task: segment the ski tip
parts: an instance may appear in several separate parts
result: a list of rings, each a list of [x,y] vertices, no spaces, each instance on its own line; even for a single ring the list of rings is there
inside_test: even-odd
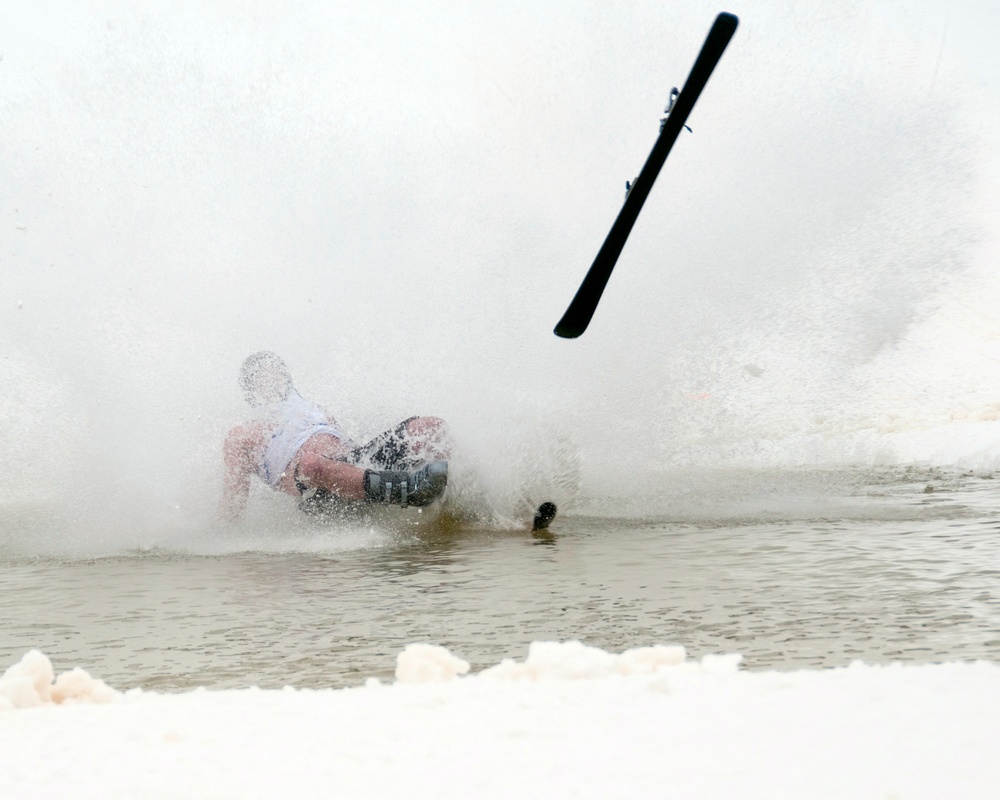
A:
[[[537,531],[546,529],[555,517],[557,512],[557,507],[555,503],[548,501],[541,504],[537,510],[534,518],[532,530]]]
[[[587,300],[581,301],[575,297],[566,312],[556,325],[553,331],[556,336],[567,339],[575,339],[582,335],[586,330],[596,309],[596,302],[593,303],[593,307],[585,307]]]
[[[721,12],[717,17],[715,23],[716,25],[723,26],[730,29],[731,32],[735,32],[739,22],[739,18],[734,14],[726,12]]]

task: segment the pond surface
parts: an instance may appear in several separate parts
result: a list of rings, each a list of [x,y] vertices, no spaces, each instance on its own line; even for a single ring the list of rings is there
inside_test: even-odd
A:
[[[904,480],[887,479],[853,489],[851,513],[813,518],[768,518],[767,514],[721,519],[622,518],[573,513],[559,516],[546,536],[439,524],[415,532],[376,532],[345,548],[202,555],[158,548],[95,559],[0,551],[0,668],[11,664],[32,647],[49,654],[57,671],[79,665],[117,688],[180,689],[286,685],[324,687],[356,684],[369,675],[391,678],[397,653],[414,640],[444,645],[479,669],[506,657],[523,658],[531,641],[576,639],[613,651],[659,643],[682,643],[693,657],[712,652],[741,652],[749,669],[781,669],[843,665],[853,660],[922,662],[1000,657],[1000,480],[958,475],[930,491],[911,475]],[[336,542],[337,529],[322,532],[323,541]]]

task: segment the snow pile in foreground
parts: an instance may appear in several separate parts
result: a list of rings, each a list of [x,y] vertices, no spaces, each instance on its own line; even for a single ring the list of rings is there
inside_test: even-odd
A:
[[[510,797],[859,798],[994,798],[1000,796],[1000,666],[988,662],[850,667],[778,673],[741,671],[738,656],[717,656],[691,661],[680,647],[640,647],[617,656],[576,642],[533,644],[524,662],[507,661],[467,677],[469,665],[443,648],[413,644],[398,656],[395,684],[369,679],[364,686],[338,690],[200,690],[167,696],[134,689],[119,695],[96,681],[71,696],[111,702],[63,704],[39,653],[31,654],[0,680],[8,711],[0,712],[0,797],[268,798],[273,797]],[[15,704],[8,699],[22,691],[28,677],[39,702]]]
[[[0,711],[12,708],[27,708],[47,704],[57,704],[77,702],[90,702],[105,703],[110,702],[119,694],[101,681],[93,678],[84,670],[76,668],[63,673],[56,679],[50,660],[38,650],[31,650],[16,664],[7,669],[0,680]]]
[[[654,672],[660,667],[680,665],[685,662],[685,649],[680,646],[659,646],[635,648],[618,655],[574,641],[561,643],[553,642],[535,642],[530,645],[527,659],[522,664],[508,658],[478,674],[482,679],[516,680],[563,679],[563,680],[605,678],[611,676],[646,675]],[[409,683],[451,679],[468,672],[470,664],[452,655],[446,648],[427,644],[411,644],[397,657],[396,680]],[[708,656],[702,659],[700,670],[722,664],[724,669],[735,669],[741,659],[738,655],[724,656]]]

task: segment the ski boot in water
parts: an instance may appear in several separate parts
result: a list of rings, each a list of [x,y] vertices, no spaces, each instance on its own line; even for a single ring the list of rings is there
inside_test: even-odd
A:
[[[557,514],[557,507],[555,503],[548,501],[541,504],[538,508],[534,517],[532,531],[542,531],[548,528],[550,524]]]
[[[426,506],[441,496],[447,484],[448,466],[447,461],[435,461],[414,472],[366,470],[364,477],[365,500],[375,502],[402,506]]]

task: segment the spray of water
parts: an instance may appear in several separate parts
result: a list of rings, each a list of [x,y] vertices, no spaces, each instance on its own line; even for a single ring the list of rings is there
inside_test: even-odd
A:
[[[944,297],[962,295],[982,228],[975,213],[980,140],[968,117],[977,99],[923,42],[886,25],[860,5],[804,14],[767,2],[745,4],[741,27],[645,207],[590,330],[580,341],[557,340],[550,332],[599,246],[652,142],[670,87],[684,78],[717,7],[638,2],[623,10],[600,3],[414,4],[227,4],[92,4],[63,28],[46,23],[45,10],[17,12],[0,60],[0,256],[1,260],[0,469],[5,536],[50,544],[69,541],[97,550],[213,539],[223,434],[244,412],[235,378],[242,357],[259,348],[278,350],[291,365],[300,390],[329,407],[360,440],[415,412],[448,418],[459,446],[453,476],[454,512],[490,524],[512,524],[537,500],[600,505],[621,493],[639,496],[671,469],[747,465],[793,466],[803,461],[802,437],[875,426],[894,408],[940,416],[967,394],[975,364],[942,378],[947,352],[918,370]],[[286,498],[255,494],[249,525],[284,536],[292,522]],[[827,447],[814,458],[838,461],[851,455]]]

